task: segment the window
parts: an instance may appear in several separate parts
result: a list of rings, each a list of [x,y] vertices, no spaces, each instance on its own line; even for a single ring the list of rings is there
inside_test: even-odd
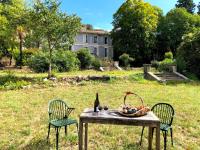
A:
[[[90,53],[95,56],[97,56],[97,48],[95,47],[90,49]]]
[[[97,43],[97,36],[94,36],[94,43]]]
[[[97,49],[98,48],[94,47],[94,52],[93,52],[96,57],[97,55]]]
[[[104,43],[107,44],[108,44],[108,38],[106,36],[105,39]]]
[[[86,34],[86,37],[85,42],[88,43],[88,36]]]
[[[105,57],[107,57],[107,48],[105,48]]]

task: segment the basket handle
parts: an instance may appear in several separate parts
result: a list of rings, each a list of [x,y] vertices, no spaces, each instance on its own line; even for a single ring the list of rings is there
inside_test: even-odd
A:
[[[126,95],[124,97],[124,105],[126,105],[126,99],[128,95],[133,95],[137,96],[140,100],[142,104],[143,108],[144,106],[144,102],[142,98],[143,97],[141,97],[135,93],[133,92],[126,92]]]

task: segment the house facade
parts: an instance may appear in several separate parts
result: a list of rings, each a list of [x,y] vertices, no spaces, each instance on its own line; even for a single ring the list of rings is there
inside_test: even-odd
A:
[[[76,37],[75,42],[71,49],[74,51],[76,51],[82,48],[87,48],[89,49],[91,54],[100,58],[107,58],[112,59],[113,57],[113,53],[112,40],[110,36],[110,33],[106,31],[102,30],[97,30],[89,29],[91,30],[86,29],[82,29]]]

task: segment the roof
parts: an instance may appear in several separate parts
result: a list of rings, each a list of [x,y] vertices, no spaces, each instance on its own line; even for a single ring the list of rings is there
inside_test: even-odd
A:
[[[81,33],[85,33],[96,34],[107,35],[111,34],[107,31],[98,29],[92,30],[87,30],[83,29],[79,32]]]

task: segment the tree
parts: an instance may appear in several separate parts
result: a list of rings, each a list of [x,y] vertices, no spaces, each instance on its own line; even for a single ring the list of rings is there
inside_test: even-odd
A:
[[[59,3],[55,0],[45,0],[43,1],[38,1],[35,3],[33,8],[30,13],[31,25],[32,34],[34,34],[34,37],[37,37],[42,39],[42,44],[44,47],[46,42],[47,43],[47,47],[46,47],[49,53],[49,66],[48,77],[52,77],[51,69],[52,71],[52,54],[53,50],[58,49],[64,47],[68,47],[73,44],[75,36],[80,29],[81,25],[80,20],[81,19],[74,15],[73,16],[69,16],[59,10],[60,3]]]
[[[200,52],[199,54],[200,46],[200,30],[188,34],[183,37],[183,41],[180,45],[178,49],[178,54],[177,63],[179,71],[183,71],[184,70],[190,73],[191,73],[195,74],[199,79],[200,77],[200,66],[198,65],[197,65],[200,61]]]
[[[178,0],[176,5],[174,5],[178,8],[185,8],[188,12],[193,14],[195,10],[195,6],[196,6],[194,2],[193,4],[193,0]]]
[[[176,55],[176,51],[182,40],[183,35],[194,31],[197,30],[200,26],[200,16],[195,14],[196,15],[193,15],[187,12],[185,8],[177,8],[173,9],[169,12],[167,14],[160,22],[158,27],[159,39],[161,42],[159,48],[160,47],[166,50],[164,51],[170,51],[170,49],[173,53],[175,57]]]
[[[155,7],[141,0],[126,0],[128,1],[124,2],[114,15],[113,25],[114,27],[111,34],[113,41],[114,51],[115,51],[114,55],[114,59],[118,59],[120,55],[124,53],[128,54],[135,59],[134,63],[137,65],[141,65],[144,63],[150,62],[150,61],[152,57],[152,50],[154,46],[155,42],[156,32],[159,16],[160,11]]]
[[[12,55],[9,50],[10,48],[12,52],[14,48],[15,47],[17,46],[17,42],[15,41],[19,41],[19,43],[20,55],[19,55],[21,62],[20,61],[20,66],[22,66],[22,49],[23,39],[19,39],[23,37],[22,34],[22,28],[25,29],[25,21],[26,15],[25,4],[24,0],[3,0],[2,2],[1,0],[0,7],[0,15],[5,18],[6,22],[6,27],[4,27],[4,30],[0,29],[0,38],[1,43],[3,43],[6,54],[10,56],[12,59]],[[4,31],[4,34],[1,34],[2,33],[1,31]]]
[[[26,32],[24,28],[22,26],[18,26],[17,29],[17,33],[19,41],[19,45],[20,55],[19,54],[20,60],[20,68],[22,68],[23,62],[23,54],[22,50],[23,46],[23,41],[25,37],[25,32]]]
[[[197,6],[197,10],[198,8],[197,13],[199,16],[200,14],[200,1]]]

